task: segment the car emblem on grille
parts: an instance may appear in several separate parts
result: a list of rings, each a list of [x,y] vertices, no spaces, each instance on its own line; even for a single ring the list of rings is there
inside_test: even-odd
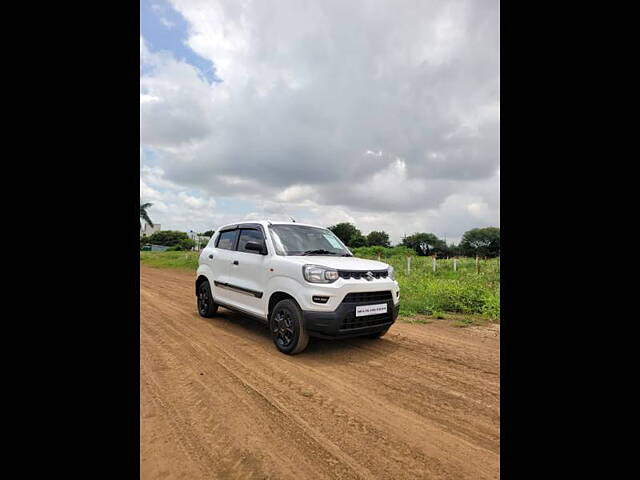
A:
[[[365,275],[366,280],[371,281],[374,279],[373,273],[370,271],[368,271]]]

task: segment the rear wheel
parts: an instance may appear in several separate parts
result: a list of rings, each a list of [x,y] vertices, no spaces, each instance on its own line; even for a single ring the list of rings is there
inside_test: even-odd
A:
[[[270,321],[270,329],[273,341],[280,352],[287,354],[296,354],[302,352],[307,346],[310,338],[304,328],[302,312],[296,302],[291,299],[285,299],[276,304],[271,314]]]
[[[208,281],[204,281],[198,286],[197,297],[197,306],[199,314],[203,317],[209,318],[213,316],[216,312],[218,308],[218,305],[214,303],[209,283]]]

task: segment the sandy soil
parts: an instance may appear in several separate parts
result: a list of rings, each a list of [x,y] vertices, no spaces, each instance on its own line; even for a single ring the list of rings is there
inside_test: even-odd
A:
[[[142,479],[322,479],[327,478],[406,479],[499,479],[499,327],[454,328],[447,320],[423,325],[395,324],[382,340],[358,339],[335,341],[314,340],[303,354],[289,357],[276,351],[267,329],[257,322],[221,308],[215,318],[205,319],[197,315],[193,273],[141,266],[140,463]]]

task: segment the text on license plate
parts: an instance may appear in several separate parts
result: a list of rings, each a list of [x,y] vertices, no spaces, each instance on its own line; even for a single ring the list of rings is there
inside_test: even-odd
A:
[[[385,302],[384,304],[368,305],[356,306],[356,317],[380,314],[387,313],[387,305]]]

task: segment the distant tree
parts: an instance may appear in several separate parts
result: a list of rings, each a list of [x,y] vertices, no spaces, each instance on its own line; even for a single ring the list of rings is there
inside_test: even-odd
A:
[[[449,244],[451,245],[447,245],[448,252],[448,256],[450,257],[461,256],[462,254],[461,250],[459,246],[455,244]]]
[[[350,242],[347,246],[354,248],[362,247],[366,247],[367,245],[367,238],[358,231],[358,232],[351,237]]]
[[[205,232],[201,235],[211,238],[215,232],[215,230],[210,230]]]
[[[366,246],[366,239],[359,230],[352,224],[348,222],[344,222],[328,227],[329,231],[330,230],[346,245],[350,247],[362,246]],[[357,245],[353,245],[354,241]]]
[[[147,243],[172,247],[180,244],[184,240],[188,240],[193,242],[188,236],[185,232],[167,230],[163,231],[156,232],[151,235],[147,237]]]
[[[189,238],[185,238],[187,239],[181,239],[176,245],[171,248],[171,250],[190,250],[196,246],[196,242]]]
[[[500,255],[500,229],[496,227],[488,227],[484,228],[478,228],[472,229],[464,233],[460,245],[460,249],[463,255],[470,256],[495,257]]]
[[[417,233],[403,238],[401,244],[414,250],[419,256],[436,255],[441,257],[446,255],[447,251],[446,243],[435,235],[431,233]]]
[[[152,203],[145,203],[140,205],[140,218],[150,225],[152,228],[154,225],[149,216],[147,212],[147,209],[153,205]],[[140,220],[140,229],[142,229],[142,225]]]
[[[390,245],[389,236],[386,232],[382,231],[373,231],[368,234],[366,238],[367,242],[367,246],[376,246],[389,247]]]

